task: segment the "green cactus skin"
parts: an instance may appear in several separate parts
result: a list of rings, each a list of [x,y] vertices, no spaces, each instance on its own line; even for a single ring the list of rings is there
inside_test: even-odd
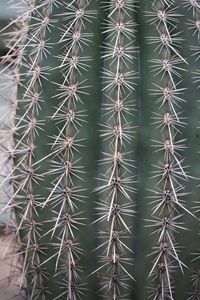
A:
[[[200,177],[199,164],[199,89],[199,24],[200,2],[196,1],[145,0],[139,2],[132,0],[91,1],[87,0],[22,0],[17,6],[20,16],[7,27],[5,42],[9,52],[2,59],[5,78],[12,79],[8,100],[12,103],[13,113],[16,117],[9,131],[10,142],[5,150],[2,143],[8,174],[2,181],[0,185],[8,194],[8,200],[1,212],[10,211],[11,240],[16,246],[11,256],[17,258],[16,268],[12,268],[11,278],[18,278],[18,291],[20,299],[41,300],[65,299],[70,300],[85,299],[89,300],[110,299],[199,300],[199,251],[198,222],[199,204],[198,181]]]

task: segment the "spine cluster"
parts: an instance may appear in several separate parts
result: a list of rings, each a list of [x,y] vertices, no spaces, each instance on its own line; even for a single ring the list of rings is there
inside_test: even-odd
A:
[[[37,139],[43,123],[38,117],[41,107],[42,81],[46,78],[48,67],[42,65],[43,58],[48,56],[49,52],[48,50],[49,46],[45,39],[46,33],[50,31],[52,26],[50,22],[50,17],[53,7],[55,1],[22,1],[17,6],[19,13],[19,17],[9,25],[15,28],[9,33],[7,46],[8,48],[8,53],[3,59],[12,73],[13,91],[12,89],[13,102],[16,108],[16,113],[15,122],[10,129],[10,138],[13,142],[12,148],[7,151],[8,160],[12,161],[12,169],[3,181],[1,185],[5,186],[11,184],[13,187],[13,192],[5,206],[4,210],[8,209],[14,212],[16,223],[13,234],[15,242],[17,241],[18,247],[13,255],[17,257],[17,264],[21,297],[25,297],[25,299],[46,299],[46,293],[44,285],[45,272],[41,265],[41,254],[43,250],[40,240],[40,227],[38,217],[39,206],[41,199],[37,192],[37,185],[41,182],[42,178],[35,163],[35,156]]]
[[[178,20],[180,15],[176,11],[175,1],[154,0],[152,6],[152,11],[148,13],[151,25],[155,26],[157,36],[150,37],[150,43],[155,44],[155,52],[158,58],[151,60],[154,74],[157,80],[153,94],[157,97],[156,104],[159,108],[159,113],[155,113],[154,118],[154,122],[160,130],[160,134],[161,140],[154,140],[153,145],[157,154],[161,161],[160,165],[154,172],[153,178],[156,180],[156,188],[153,192],[153,219],[147,220],[152,224],[148,225],[154,229],[153,233],[157,236],[158,241],[151,254],[154,258],[152,267],[149,276],[152,277],[153,285],[150,292],[153,300],[158,300],[174,299],[173,294],[173,275],[178,266],[182,272],[185,266],[179,257],[179,247],[176,241],[176,234],[180,230],[185,229],[180,220],[183,213],[191,213],[184,204],[183,197],[187,195],[184,189],[184,182],[188,180],[188,176],[183,165],[184,160],[182,153],[185,147],[183,138],[179,139],[181,129],[185,124],[181,111],[181,104],[185,101],[182,97],[185,88],[178,87],[183,69],[182,65],[187,63],[180,53],[179,47],[183,41],[176,29]]]
[[[49,247],[54,248],[54,254],[50,257],[44,263],[55,260],[55,275],[63,277],[60,283],[58,279],[58,282],[60,294],[54,299],[59,299],[63,298],[71,300],[75,300],[80,298],[84,289],[80,280],[80,271],[79,262],[82,251],[77,241],[79,228],[83,221],[79,207],[84,200],[84,194],[80,184],[83,179],[83,167],[80,163],[83,140],[81,132],[85,122],[85,115],[83,99],[87,97],[87,93],[88,87],[84,76],[88,68],[88,62],[92,59],[84,55],[90,40],[91,35],[86,30],[88,23],[92,26],[93,19],[95,18],[95,12],[89,9],[90,1],[80,0],[69,3],[63,4],[62,11],[57,17],[61,18],[63,22],[62,34],[59,43],[63,50],[63,54],[58,57],[58,69],[62,77],[63,82],[57,86],[58,92],[54,97],[55,105],[55,111],[51,117],[54,121],[57,128],[57,134],[53,138],[51,155],[53,158],[51,161],[49,171],[44,175],[50,175],[54,177],[49,194],[42,206],[49,208],[54,215],[49,221],[51,228],[46,234],[50,234],[50,238]]]
[[[105,4],[104,8],[108,16],[104,24],[104,29],[103,33],[106,37],[102,58],[104,62],[104,67],[102,72],[103,82],[103,99],[101,133],[102,145],[103,151],[99,169],[101,174],[98,179],[98,186],[96,189],[98,196],[98,217],[95,223],[100,223],[102,228],[99,232],[99,238],[102,241],[97,248],[99,252],[99,262],[100,266],[93,272],[99,274],[100,279],[102,286],[99,290],[105,298],[114,299],[124,299],[126,291],[129,287],[128,283],[130,278],[133,280],[133,272],[128,270],[132,264],[129,254],[132,250],[128,247],[127,238],[131,235],[130,221],[134,212],[133,207],[132,197],[134,189],[133,162],[129,156],[130,145],[133,141],[134,128],[131,122],[134,106],[133,93],[135,81],[134,62],[134,54],[135,50],[134,39],[134,24],[133,19],[134,5],[134,1],[130,0],[112,0],[109,4]]]

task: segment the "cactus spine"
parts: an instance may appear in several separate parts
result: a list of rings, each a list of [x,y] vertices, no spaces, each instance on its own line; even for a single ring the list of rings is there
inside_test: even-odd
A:
[[[94,17],[94,12],[89,9],[89,1],[80,0],[73,1],[69,4],[64,4],[62,12],[58,15],[64,20],[64,25],[62,29],[62,35],[59,42],[64,49],[63,55],[59,56],[59,64],[58,68],[63,77],[63,83],[58,85],[58,94],[54,96],[56,103],[56,108],[52,117],[58,129],[58,134],[53,136],[52,149],[53,157],[50,168],[45,175],[54,175],[53,185],[47,198],[42,205],[44,207],[50,207],[54,214],[51,221],[51,229],[45,234],[50,234],[52,238],[57,238],[50,243],[55,250],[53,255],[47,261],[56,257],[55,268],[55,274],[62,275],[62,281],[60,285],[61,293],[54,299],[59,299],[64,296],[67,299],[74,300],[81,296],[83,292],[83,287],[80,278],[80,272],[79,261],[82,251],[77,240],[76,233],[84,220],[79,209],[79,204],[84,201],[83,189],[78,184],[83,180],[82,176],[84,172],[83,168],[80,164],[81,154],[81,147],[83,147],[83,138],[79,138],[81,129],[84,125],[85,121],[85,110],[80,109],[84,104],[81,99],[83,94],[87,95],[86,88],[87,90],[86,79],[82,79],[82,71],[88,69],[88,65],[89,57],[84,56],[85,50],[89,42],[90,34],[85,32],[86,24],[91,24]]]
[[[14,163],[13,169],[8,176],[3,182],[11,181],[14,188],[13,194],[4,209],[14,209],[16,218],[16,227],[13,234],[19,245],[15,255],[18,259],[18,264],[21,264],[19,277],[20,295],[26,299],[36,299],[34,298],[46,299],[44,281],[45,273],[41,265],[41,259],[42,247],[40,243],[40,226],[38,223],[38,216],[40,197],[34,191],[43,178],[35,165],[35,153],[38,135],[41,129],[42,123],[38,118],[40,109],[42,85],[42,81],[46,76],[48,67],[41,65],[42,56],[46,54],[45,50],[46,48],[45,39],[46,31],[50,30],[49,16],[51,12],[51,4],[47,1],[42,4],[35,1],[22,1],[18,8],[21,15],[13,22],[16,27],[11,36],[8,54],[5,56],[4,60],[9,62],[9,66],[14,74],[14,81],[16,84],[12,97],[16,97],[16,93],[20,91],[21,97],[17,99],[16,122],[10,130],[12,139],[13,135],[15,140],[10,156]],[[27,51],[30,53],[29,57],[24,58]],[[27,84],[24,84],[24,77],[27,77]]]
[[[180,14],[176,12],[176,5],[175,1],[162,1],[154,0],[152,6],[152,12],[148,13],[150,19],[150,23],[154,25],[158,36],[149,38],[150,42],[156,45],[155,50],[159,57],[152,60],[153,70],[158,81],[160,76],[160,85],[156,84],[153,90],[153,95],[157,96],[156,105],[159,105],[160,112],[154,115],[154,122],[161,131],[161,141],[153,140],[153,146],[157,149],[154,151],[163,153],[163,157],[161,156],[162,163],[154,172],[153,178],[157,180],[152,203],[153,205],[153,219],[147,220],[152,223],[148,225],[154,229],[153,233],[158,236],[158,241],[151,254],[154,258],[153,265],[149,274],[153,279],[154,284],[151,290],[151,295],[152,299],[174,299],[173,292],[173,275],[178,266],[183,273],[183,268],[186,267],[179,257],[179,247],[176,241],[176,233],[180,230],[186,229],[180,220],[183,213],[188,213],[192,215],[189,209],[185,206],[182,198],[188,194],[184,190],[184,182],[189,178],[183,165],[184,159],[181,153],[185,149],[184,140],[178,138],[181,131],[181,127],[185,126],[184,118],[181,112],[181,105],[185,100],[181,97],[184,92],[184,88],[179,87],[179,83],[183,69],[182,63],[188,64],[178,49],[182,39],[179,33],[174,33],[175,28]]]
[[[135,80],[134,64],[133,62],[135,49],[134,40],[134,24],[133,20],[134,1],[112,1],[104,6],[108,17],[104,24],[104,33],[106,36],[102,58],[104,61],[104,67],[102,72],[103,82],[103,100],[101,134],[103,151],[99,169],[102,174],[98,177],[98,186],[96,189],[100,199],[98,202],[98,217],[96,221],[102,223],[102,228],[99,233],[99,237],[102,241],[97,248],[101,254],[99,259],[100,267],[94,272],[106,272],[101,281],[102,286],[100,290],[105,298],[109,297],[113,299],[124,299],[130,278],[133,280],[133,268],[129,273],[129,265],[132,263],[128,253],[133,252],[127,244],[126,239],[132,233],[127,218],[132,218],[134,211],[133,209],[132,196],[134,189],[133,184],[135,180],[133,174],[133,162],[129,157],[128,148],[130,151],[130,145],[134,131],[133,124],[127,120],[132,119],[134,105],[133,94]]]

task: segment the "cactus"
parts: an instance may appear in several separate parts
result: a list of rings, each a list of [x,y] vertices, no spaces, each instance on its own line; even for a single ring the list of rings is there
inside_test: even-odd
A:
[[[11,0],[11,5],[18,10],[18,17],[3,29],[7,53],[2,59],[2,72],[8,83],[1,88],[1,96],[9,101],[12,112],[3,118],[10,118],[6,138],[1,138],[1,148],[5,159],[2,165],[6,173],[0,183],[0,187],[6,195],[5,204],[1,211],[10,213],[10,219],[6,225],[11,231],[11,243],[14,247],[12,253],[6,253],[4,258],[14,258],[10,277],[17,284],[19,299],[65,299],[151,299],[155,300],[180,299],[199,299],[198,215],[199,211],[198,186],[199,170],[198,96],[199,78],[198,62],[199,58],[199,23],[200,1],[153,0],[149,1],[119,0],[102,1],[78,0],[21,0],[16,4]]]

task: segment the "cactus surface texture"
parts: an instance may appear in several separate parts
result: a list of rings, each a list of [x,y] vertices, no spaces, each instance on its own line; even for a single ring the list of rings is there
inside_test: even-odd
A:
[[[1,59],[1,74],[3,78],[0,95],[10,108],[1,117],[0,147],[2,154],[0,188],[4,201],[1,212],[10,216],[8,221],[2,225],[3,231],[9,232],[9,246],[3,257],[11,263],[9,281],[17,286],[16,299],[31,300],[98,300],[103,299],[122,300],[200,300],[200,260],[198,226],[200,207],[199,193],[200,161],[199,101],[200,71],[200,0],[47,0],[10,0],[7,5],[18,11],[17,16],[1,31],[7,52]]]

